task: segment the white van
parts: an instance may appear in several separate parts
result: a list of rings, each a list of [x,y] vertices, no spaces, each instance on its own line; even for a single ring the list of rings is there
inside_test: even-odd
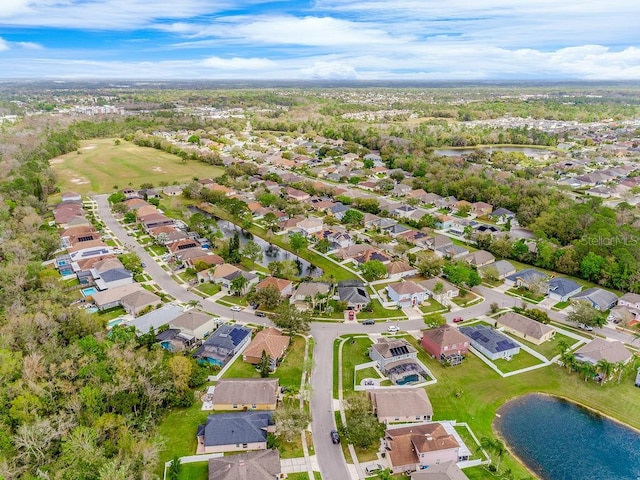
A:
[[[365,473],[368,475],[372,475],[376,473],[378,473],[383,470],[383,469],[382,465],[378,464],[371,464],[365,468]]]

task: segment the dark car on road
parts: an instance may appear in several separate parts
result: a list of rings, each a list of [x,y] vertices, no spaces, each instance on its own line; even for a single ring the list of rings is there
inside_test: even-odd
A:
[[[266,317],[266,313],[265,312],[257,311],[255,315],[259,317]]]
[[[465,320],[461,317],[455,317],[453,320],[454,323],[459,323],[464,321]]]
[[[367,319],[362,322],[362,325],[373,325],[375,324],[375,320],[371,319]]]
[[[339,444],[340,442],[340,438],[338,433],[337,430],[333,430],[330,432],[332,443],[335,444]]]

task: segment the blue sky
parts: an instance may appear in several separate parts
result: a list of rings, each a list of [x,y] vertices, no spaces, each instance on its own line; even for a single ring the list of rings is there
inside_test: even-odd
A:
[[[640,80],[640,36],[637,25],[640,15],[640,0],[562,2],[557,0],[349,0],[276,1],[239,0],[0,0],[0,78],[256,79],[451,80],[519,80],[523,79]]]

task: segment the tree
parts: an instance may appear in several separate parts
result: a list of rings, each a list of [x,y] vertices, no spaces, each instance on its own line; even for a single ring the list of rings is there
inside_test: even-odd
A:
[[[300,432],[308,426],[311,420],[311,417],[309,413],[303,409],[300,409],[297,405],[286,402],[281,408],[277,409],[274,414],[275,432],[276,437],[284,438],[288,442],[292,442],[294,435],[300,435]]]
[[[343,433],[351,444],[358,448],[365,449],[378,442],[384,433],[384,425],[380,423],[372,411],[371,403],[365,395],[359,394],[355,394],[346,399],[345,412],[347,423]]]
[[[192,364],[189,359],[181,355],[175,355],[168,360],[168,368],[175,386],[178,391],[184,391],[188,389],[189,381],[192,371]]]
[[[229,263],[240,263],[241,259],[239,233],[236,231],[233,236],[229,241],[226,249],[224,249],[221,253],[223,257]]]
[[[331,248],[331,243],[328,239],[324,238],[322,238],[316,243],[315,248],[317,250],[322,253],[327,253]]]
[[[258,369],[260,373],[261,378],[267,378],[271,370],[271,364],[269,355],[263,350],[261,355],[261,359],[258,365]]]
[[[308,310],[301,310],[287,302],[284,302],[279,308],[276,316],[274,317],[273,322],[277,327],[288,330],[291,336],[299,332],[305,332],[309,331],[309,324],[311,320],[311,312]]]
[[[601,377],[601,385],[605,383],[607,379],[608,380],[615,370],[616,365],[614,363],[610,362],[605,359],[601,359],[596,363],[595,368],[597,372]]]
[[[387,271],[385,265],[381,261],[377,260],[370,260],[363,263],[360,267],[362,274],[365,279],[369,281],[373,281],[387,277]]]
[[[246,258],[251,261],[255,263],[262,259],[263,253],[262,247],[253,240],[249,240],[245,245],[241,252],[242,257]]]
[[[308,243],[307,238],[303,234],[298,232],[295,232],[290,235],[289,239],[289,243],[290,247],[295,254],[298,255],[299,251],[307,247]]]
[[[568,320],[577,324],[592,327],[599,327],[606,324],[606,319],[600,311],[591,306],[591,304],[581,300],[572,302],[572,308],[567,317]]]
[[[602,270],[606,267],[607,262],[605,258],[590,251],[582,260],[580,263],[580,272],[583,278],[596,282],[600,279]]]
[[[269,233],[273,233],[277,227],[278,225],[278,219],[274,212],[269,212],[263,217],[263,221]]]
[[[137,219],[136,214],[132,212],[126,212],[124,216],[124,222],[128,224],[135,223]]]
[[[364,214],[358,210],[350,209],[345,212],[342,220],[343,224],[348,225],[355,226],[359,227],[363,225],[364,219]]]
[[[168,468],[167,475],[168,480],[179,480],[182,469],[180,458],[176,455],[172,460]]]
[[[237,296],[241,296],[248,282],[245,276],[240,274],[233,278],[230,284],[230,289],[233,293],[233,295]]]
[[[432,277],[437,276],[441,274],[444,263],[443,259],[439,257],[432,252],[428,251],[418,252],[416,262],[416,266],[420,274],[426,277]]]
[[[251,301],[269,310],[273,310],[279,305],[282,298],[279,290],[274,286],[270,285],[265,287],[258,290],[251,295]]]

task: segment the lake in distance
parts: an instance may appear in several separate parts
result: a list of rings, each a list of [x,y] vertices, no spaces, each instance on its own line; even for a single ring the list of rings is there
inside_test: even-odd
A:
[[[543,480],[640,480],[640,433],[570,402],[554,397],[537,394],[531,394],[508,402],[499,409],[495,424],[497,430],[511,451],[533,472]],[[629,412],[630,415],[640,415],[640,412]]]

